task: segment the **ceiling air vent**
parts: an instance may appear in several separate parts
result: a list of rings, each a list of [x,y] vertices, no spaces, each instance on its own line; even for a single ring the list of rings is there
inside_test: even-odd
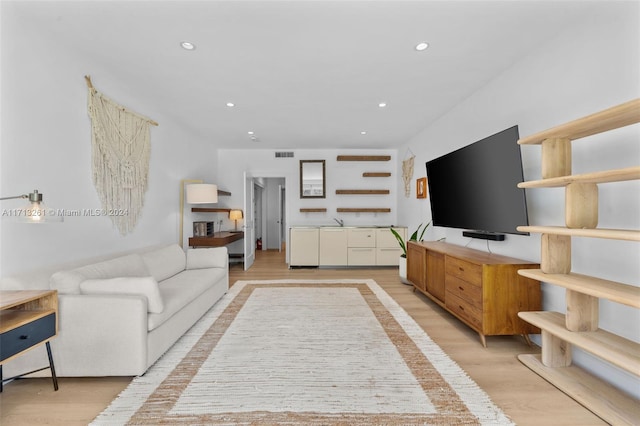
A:
[[[293,158],[294,156],[294,152],[275,152],[275,157],[278,158]]]

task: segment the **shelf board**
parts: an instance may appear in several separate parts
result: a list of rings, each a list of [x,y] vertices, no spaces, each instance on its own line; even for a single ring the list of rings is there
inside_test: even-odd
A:
[[[633,100],[587,116],[520,139],[517,144],[539,144],[548,139],[566,139],[573,140],[615,129],[640,122],[640,99]]]
[[[640,231],[619,229],[574,229],[557,226],[520,226],[516,229],[521,232],[525,232],[545,234],[597,238],[611,239],[633,241],[640,241]]]
[[[328,210],[325,208],[300,208],[299,211],[303,213],[318,212],[325,212]]]
[[[579,367],[573,366],[557,368],[544,367],[540,359],[540,355],[522,354],[517,357],[522,363],[562,391],[610,424],[623,425],[621,424],[636,425],[640,424],[640,405],[637,400],[600,379],[596,378]]]
[[[362,175],[362,177],[390,177],[392,173],[388,172],[364,172]]]
[[[192,208],[191,210],[192,212],[207,213],[218,213],[220,212],[229,213],[231,209],[227,208]]]
[[[567,329],[565,315],[557,312],[543,311],[541,312],[519,312],[518,316],[527,322],[549,333],[606,361],[633,374],[640,372],[640,344],[601,329],[594,331],[574,332]]]
[[[381,190],[370,189],[364,190],[355,190],[343,189],[339,189],[335,191],[337,195],[387,195],[391,192],[387,189]]]
[[[387,156],[369,155],[370,156],[362,155],[337,155],[337,161],[389,161],[391,158],[391,156]]]
[[[391,208],[337,208],[337,212],[344,213],[387,213],[391,212]]]
[[[543,188],[562,187],[572,183],[591,183],[596,184],[600,183],[619,182],[640,179],[640,166],[621,169],[612,170],[560,177],[544,179],[540,180],[523,182],[518,184],[518,188]]]
[[[222,190],[218,190],[218,195],[221,196],[231,196],[231,192],[226,191]]]
[[[640,308],[640,287],[630,285],[575,273],[563,274],[548,274],[539,269],[522,269],[517,272],[521,275],[539,281],[545,282],[563,287],[567,289],[595,297],[605,299],[636,308]]]

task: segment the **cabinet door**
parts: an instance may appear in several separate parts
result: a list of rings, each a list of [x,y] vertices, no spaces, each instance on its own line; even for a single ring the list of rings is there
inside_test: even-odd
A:
[[[290,231],[290,243],[291,247],[290,252],[290,266],[318,266],[319,262],[319,236],[317,228],[292,228]]]
[[[347,251],[347,234],[346,229],[338,228],[322,228],[320,231],[320,265],[327,266],[340,266],[347,265],[348,258]]]
[[[417,288],[423,291],[426,291],[426,249],[416,244],[407,244],[407,279]]]
[[[368,266],[376,264],[376,249],[368,247],[349,247],[348,250],[348,266]]]
[[[371,228],[349,228],[348,231],[348,247],[369,247],[373,248],[376,247],[376,230]]]
[[[391,233],[390,228],[381,228],[376,230],[376,246],[379,248],[400,248],[399,244],[395,236]],[[407,229],[402,227],[396,228],[392,228],[400,234],[404,241],[406,241],[407,237],[406,235]]]
[[[431,251],[427,251],[426,258],[426,291],[442,302],[445,302],[445,256],[441,253]]]

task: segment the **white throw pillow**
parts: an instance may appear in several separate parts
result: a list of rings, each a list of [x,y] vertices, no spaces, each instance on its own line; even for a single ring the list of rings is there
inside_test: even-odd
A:
[[[227,247],[219,247],[217,248],[207,248],[189,249],[186,253],[186,269],[195,269],[218,268],[225,268],[228,263]]]
[[[186,256],[184,251],[178,244],[173,244],[156,250],[142,254],[142,258],[150,274],[159,282],[171,277],[185,270],[186,260]]]
[[[152,277],[117,277],[119,278],[101,279],[91,279],[83,281],[80,285],[80,290],[82,294],[113,294],[142,295],[146,297],[148,302],[148,312],[155,313],[160,313],[164,310],[164,306],[157,281]]]

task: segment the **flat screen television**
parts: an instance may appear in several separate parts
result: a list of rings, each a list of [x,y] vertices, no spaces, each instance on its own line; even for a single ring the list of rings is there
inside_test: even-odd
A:
[[[464,236],[494,240],[504,240],[504,234],[530,235],[519,231],[515,227],[528,224],[525,190],[518,188],[517,184],[523,181],[523,171],[520,147],[517,143],[519,136],[517,125],[425,163],[426,167],[433,225],[438,226],[465,229]]]

